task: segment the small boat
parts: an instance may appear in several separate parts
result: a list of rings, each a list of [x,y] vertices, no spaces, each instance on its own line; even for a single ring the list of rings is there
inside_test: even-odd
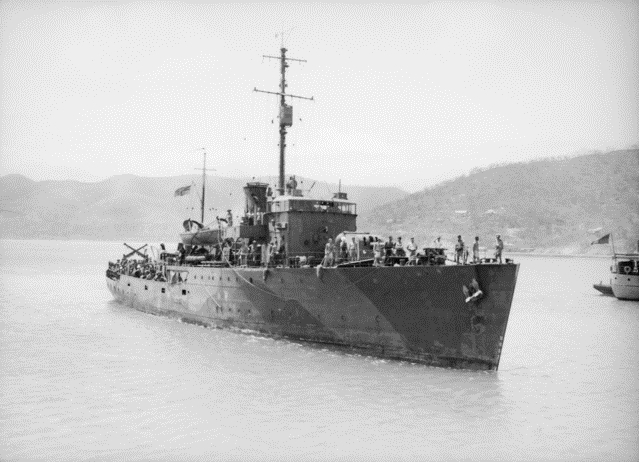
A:
[[[613,256],[613,261],[611,267],[611,274],[610,285],[615,298],[623,300],[639,300],[639,254],[615,254]]]
[[[607,295],[614,295],[617,299],[624,300],[639,300],[639,241],[637,244],[637,250],[633,253],[616,253],[612,233],[609,233],[592,242],[591,245],[606,244],[610,244],[612,249],[612,263],[610,267],[611,276],[609,286],[602,283],[593,285],[594,288]]]
[[[614,296],[611,285],[605,284],[604,284],[602,280],[599,284],[593,284],[593,288],[601,292],[601,294],[605,295]]]

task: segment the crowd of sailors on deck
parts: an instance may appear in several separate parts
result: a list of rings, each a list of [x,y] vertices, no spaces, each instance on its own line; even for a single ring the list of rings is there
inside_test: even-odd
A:
[[[360,237],[340,235],[335,240],[328,238],[323,255],[287,256],[284,238],[274,239],[263,250],[263,245],[254,240],[249,243],[249,239],[225,240],[218,245],[210,246],[186,246],[178,243],[177,253],[166,253],[163,243],[159,262],[153,262],[147,258],[141,260],[125,258],[109,265],[109,270],[119,274],[132,276],[148,280],[165,281],[165,265],[177,265],[194,264],[248,267],[273,266],[314,266],[318,264],[327,267],[350,263],[355,264],[372,260],[373,266],[442,265],[448,261],[460,265],[488,262],[502,263],[502,256],[504,245],[500,235],[496,235],[494,258],[481,258],[480,251],[479,236],[475,237],[472,247],[467,245],[459,234],[454,249],[453,260],[447,257],[440,236],[427,245],[418,246],[412,236],[407,244],[399,236],[396,241],[391,236],[385,241],[376,236]]]
[[[390,235],[387,241],[383,241],[377,237],[372,238],[369,244],[373,251],[373,266],[394,266],[413,265],[425,260],[429,264],[445,264],[446,258],[440,235],[431,244],[423,247],[423,252],[418,252],[419,248],[415,242],[415,238],[411,237],[409,243],[403,244],[401,235],[395,242]],[[334,242],[330,238],[325,246],[325,251],[322,266],[332,266],[343,263],[356,261],[360,260],[359,243],[355,237],[351,237],[350,243],[346,237],[341,237]],[[479,236],[475,237],[471,252],[469,248],[464,242],[460,234],[455,245],[454,264],[477,264],[483,261],[491,261],[502,263],[502,257],[504,245],[501,235],[496,235],[494,259],[481,259],[480,254]]]
[[[180,243],[175,254],[167,254],[168,259],[175,258],[175,263],[182,264],[193,262],[197,262],[222,263],[234,266],[261,266],[263,246],[254,239],[251,241],[247,239],[224,239],[218,244],[210,246],[186,246]]]
[[[163,264],[152,262],[147,259],[141,260],[123,258],[114,263],[109,262],[109,270],[120,275],[126,275],[148,280],[166,282],[166,278]]]

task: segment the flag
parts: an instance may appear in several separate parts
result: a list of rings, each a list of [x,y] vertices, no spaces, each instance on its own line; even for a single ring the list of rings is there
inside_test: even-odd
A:
[[[610,239],[610,233],[592,242],[591,245],[600,244],[608,244]]]
[[[186,186],[184,187],[178,188],[175,192],[174,196],[181,196],[189,194],[191,186]]]

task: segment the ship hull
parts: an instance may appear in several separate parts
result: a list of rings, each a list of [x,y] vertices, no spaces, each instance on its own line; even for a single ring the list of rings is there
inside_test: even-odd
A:
[[[138,310],[211,327],[252,331],[264,335],[337,345],[375,356],[413,361],[436,366],[468,369],[497,370],[515,288],[519,265],[481,264],[483,265],[328,268],[235,268],[169,267],[169,271],[180,271],[184,282],[171,283],[146,280],[124,275],[107,277],[107,284],[115,299]],[[476,280],[483,296],[469,301],[465,290]]]
[[[633,274],[615,274],[611,279],[611,287],[615,297],[621,300],[639,300],[639,275]]]

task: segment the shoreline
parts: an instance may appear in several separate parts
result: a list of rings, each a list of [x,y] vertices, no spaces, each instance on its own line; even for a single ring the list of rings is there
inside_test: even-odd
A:
[[[502,257],[506,258],[510,255],[519,256],[547,257],[556,258],[601,258],[612,259],[614,255],[590,254],[571,254],[549,253],[548,254],[536,252],[504,252]]]

